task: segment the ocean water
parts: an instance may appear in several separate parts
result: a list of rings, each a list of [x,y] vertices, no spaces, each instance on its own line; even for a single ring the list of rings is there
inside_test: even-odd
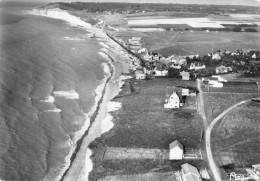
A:
[[[85,113],[91,110],[94,103],[95,97],[94,91],[104,77],[104,73],[102,65],[103,61],[98,54],[100,46],[96,40],[88,38],[86,31],[72,26],[63,21],[37,16],[23,14],[23,10],[27,10],[29,6],[23,7],[1,8],[0,31],[0,134],[0,179],[6,180],[25,181],[34,181],[43,180],[47,174],[50,181],[58,176],[65,163],[65,158],[70,151],[73,137],[78,130],[82,127],[86,119]]]

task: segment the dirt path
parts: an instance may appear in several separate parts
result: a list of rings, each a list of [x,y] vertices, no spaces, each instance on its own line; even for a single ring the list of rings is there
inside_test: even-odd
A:
[[[218,116],[213,120],[206,130],[205,138],[206,144],[206,150],[208,162],[211,170],[213,174],[216,181],[220,181],[222,180],[217,166],[216,165],[212,155],[211,144],[211,133],[214,126],[218,121],[222,119],[222,117],[226,115],[228,113],[233,109],[240,105],[244,104],[250,101],[251,101],[251,99],[249,100],[242,101],[230,107],[224,111]]]
[[[197,79],[197,87],[199,91],[199,105],[198,103],[199,108],[198,108],[203,120],[204,125],[205,129],[205,134],[206,150],[207,158],[209,166],[213,174],[214,178],[214,180],[218,181],[222,181],[221,176],[212,155],[211,144],[211,133],[214,126],[219,120],[233,109],[240,105],[241,105],[250,101],[251,101],[251,99],[249,100],[242,101],[230,107],[224,111],[211,122],[209,126],[208,125],[207,119],[205,114],[205,110],[203,98],[203,92],[200,85],[201,80]]]

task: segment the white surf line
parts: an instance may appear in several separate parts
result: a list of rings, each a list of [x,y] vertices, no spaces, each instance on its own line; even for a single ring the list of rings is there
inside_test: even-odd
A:
[[[95,28],[89,24],[83,21],[79,18],[71,15],[67,12],[56,8],[55,9],[51,9],[41,10],[34,9],[31,13],[31,14],[49,17],[49,18],[60,19],[70,23],[81,28],[82,27],[86,30],[95,34],[96,38],[95,37],[96,40],[100,39],[106,41],[110,40],[111,42],[115,42],[111,38],[106,35],[106,33],[99,29]],[[71,178],[72,175],[68,173],[66,176],[64,172],[73,170],[73,163],[71,163],[71,157],[75,150],[75,148],[73,148],[67,156],[66,159],[66,164],[62,170],[60,170],[60,173],[63,173],[62,177],[66,180],[75,180],[75,177]],[[88,126],[83,128],[75,134],[78,134],[72,139],[78,141],[89,128],[88,128],[90,124],[89,116],[87,116],[87,117],[89,121],[86,121],[86,124]],[[85,173],[83,174],[88,174],[92,169],[91,165],[90,167],[85,167],[88,168],[83,172]],[[105,57],[109,62],[111,61],[108,55],[107,56],[104,52],[100,54]],[[105,48],[110,48],[108,49],[112,48],[110,47],[104,43],[100,44]],[[90,156],[91,152],[88,152],[88,148],[87,148],[85,153]],[[105,129],[102,130],[104,131],[108,131],[108,128],[112,128],[109,126]],[[85,177],[81,175],[79,179],[80,180],[85,180],[80,178]],[[63,95],[61,94],[56,94],[56,96]],[[109,82],[113,79],[110,76],[110,80]],[[106,89],[106,85],[102,86]],[[92,108],[93,113],[96,112]],[[114,68],[111,62],[110,65]],[[77,145],[74,145],[74,141],[72,147]],[[104,90],[107,95],[106,91],[108,90]],[[87,173],[86,172],[87,169],[88,170],[89,170]],[[102,98],[103,94],[100,99],[98,101]],[[60,180],[59,178],[55,179],[55,180],[59,179]],[[65,97],[64,95],[61,97]],[[73,160],[73,162],[75,161],[77,160]],[[88,180],[88,176],[86,179]],[[108,77],[105,78],[108,79]],[[115,94],[115,92],[112,93]]]
[[[56,97],[62,97],[68,99],[79,99],[79,95],[75,90],[71,90],[69,91],[53,91],[53,95]]]
[[[40,101],[40,102],[53,103],[55,102],[55,98],[54,97],[50,95],[51,96],[46,97],[45,99]]]

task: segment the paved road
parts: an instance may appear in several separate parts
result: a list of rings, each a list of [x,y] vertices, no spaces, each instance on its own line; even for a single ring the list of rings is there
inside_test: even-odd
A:
[[[211,132],[215,124],[224,116],[233,109],[240,105],[241,105],[250,101],[251,101],[251,99],[249,100],[242,101],[230,107],[224,111],[219,115],[211,122],[209,126],[207,126],[207,122],[208,123],[206,118],[204,105],[203,98],[203,92],[201,89],[200,82],[201,81],[197,79],[197,86],[199,91],[200,91],[199,95],[200,107],[199,106],[200,111],[204,124],[206,132],[205,132],[206,150],[207,157],[209,166],[213,174],[215,180],[218,181],[222,181],[221,176],[213,158],[212,154],[211,145]]]

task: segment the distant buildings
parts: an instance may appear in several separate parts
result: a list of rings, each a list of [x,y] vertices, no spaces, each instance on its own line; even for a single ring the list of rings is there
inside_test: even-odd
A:
[[[182,160],[184,155],[184,151],[183,146],[178,140],[176,140],[170,144],[169,147],[169,160]]]
[[[186,163],[182,165],[181,164],[181,169],[182,177],[184,181],[202,181],[200,174],[197,169],[197,168],[187,163]]]

